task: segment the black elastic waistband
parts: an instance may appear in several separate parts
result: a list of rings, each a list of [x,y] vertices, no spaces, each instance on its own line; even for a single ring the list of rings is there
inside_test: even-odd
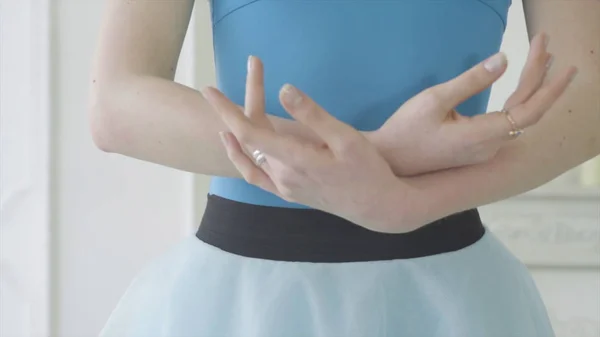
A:
[[[298,209],[263,206],[242,203],[209,194],[204,216],[196,236],[202,241],[234,254],[250,257],[283,261],[322,262],[350,262],[401,259],[421,257],[459,250],[473,244],[481,238],[485,231],[477,210],[473,209],[450,216],[432,223],[412,232],[403,234],[389,234],[373,232],[334,215],[313,209]]]

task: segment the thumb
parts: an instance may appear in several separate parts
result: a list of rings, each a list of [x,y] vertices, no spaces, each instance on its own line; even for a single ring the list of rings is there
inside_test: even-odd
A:
[[[473,67],[455,78],[432,88],[440,99],[443,107],[449,110],[457,106],[461,103],[491,86],[505,71],[507,66],[507,60],[505,54],[500,52]]]

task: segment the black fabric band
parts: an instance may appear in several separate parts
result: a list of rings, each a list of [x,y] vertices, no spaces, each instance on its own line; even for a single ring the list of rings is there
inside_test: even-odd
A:
[[[270,207],[237,202],[214,195],[209,195],[204,215],[196,235],[202,241],[231,253],[248,257],[282,261],[313,262],[347,262],[370,261],[415,258],[455,251],[466,247],[476,242],[483,236],[485,229],[476,209],[466,211],[441,219],[412,232],[403,234],[389,234],[373,232],[334,215],[313,209],[301,209]]]

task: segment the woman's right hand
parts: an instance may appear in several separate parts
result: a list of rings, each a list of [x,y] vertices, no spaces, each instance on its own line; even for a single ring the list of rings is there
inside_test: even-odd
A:
[[[281,101],[284,108],[299,122],[315,132],[323,143],[308,141],[277,132],[265,114],[262,67],[252,67],[247,82],[245,107],[243,111],[216,89],[208,88],[202,91],[206,98],[220,114],[230,131],[222,134],[229,157],[248,182],[292,202],[297,202],[338,215],[372,230],[387,232],[402,232],[412,230],[426,223],[432,215],[430,210],[425,214],[418,214],[411,210],[411,203],[422,199],[419,191],[395,176],[390,164],[368,138],[350,126],[334,118],[308,96],[291,86],[282,91]],[[414,129],[402,137],[424,141],[431,136]],[[470,90],[468,80],[451,87],[456,95],[448,97],[454,100],[461,91]],[[472,131],[478,125],[467,125]],[[412,118],[418,122],[418,115],[413,114]],[[249,157],[251,152],[256,162]],[[445,120],[440,120],[437,124],[443,124]],[[420,149],[406,149],[414,152]]]
[[[517,88],[504,105],[507,112],[485,114],[473,117],[462,116],[456,112],[455,107],[464,101],[492,85],[506,70],[506,58],[500,53],[477,65],[454,79],[427,89],[406,102],[376,131],[367,133],[367,137],[376,145],[393,169],[395,174],[402,176],[415,175],[455,167],[459,167],[484,162],[493,158],[499,150],[511,140],[511,131],[527,128],[537,123],[565,90],[575,74],[576,69],[572,67],[562,72],[550,81],[545,82],[552,57],[546,50],[547,36],[540,34],[532,40],[530,52]]]

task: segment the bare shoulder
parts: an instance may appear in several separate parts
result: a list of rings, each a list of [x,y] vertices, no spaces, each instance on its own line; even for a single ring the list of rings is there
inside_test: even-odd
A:
[[[174,78],[175,69],[190,19],[195,0],[107,0],[98,41],[95,65],[95,73],[100,76],[118,76],[128,73],[157,76],[165,78]]]

